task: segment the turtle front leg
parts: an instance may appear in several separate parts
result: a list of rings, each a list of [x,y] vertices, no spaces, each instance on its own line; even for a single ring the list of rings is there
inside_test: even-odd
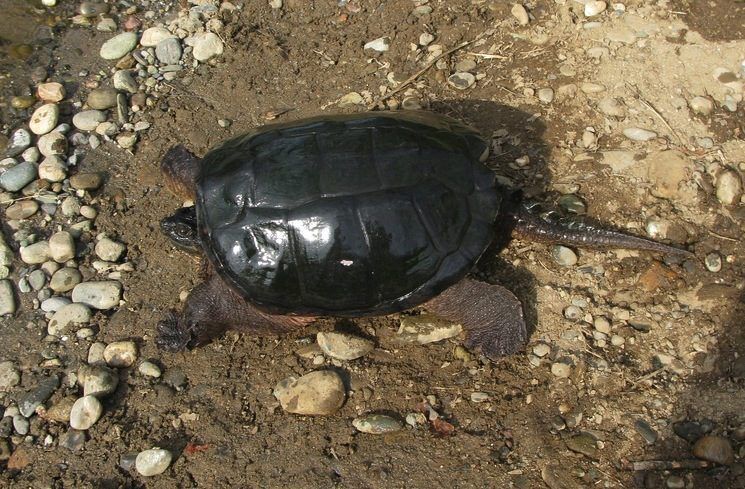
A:
[[[315,318],[273,315],[260,311],[231,289],[216,275],[212,275],[208,280],[194,288],[188,297],[184,309],[178,316],[173,312],[158,324],[156,343],[160,349],[174,352],[193,348],[207,343],[220,336],[227,330],[232,329],[260,334],[280,334],[305,325]]]
[[[463,279],[433,299],[424,304],[425,308],[446,319],[462,324],[467,334],[465,346],[472,351],[479,351],[492,360],[517,352],[526,344],[528,335],[521,304],[512,292],[501,286],[470,279]]]

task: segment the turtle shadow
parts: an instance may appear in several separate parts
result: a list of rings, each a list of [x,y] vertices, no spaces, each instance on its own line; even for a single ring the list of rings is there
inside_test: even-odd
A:
[[[551,151],[543,139],[546,128],[545,124],[533,114],[508,106],[485,100],[445,100],[431,103],[432,110],[449,115],[472,125],[491,143],[490,155],[484,164],[495,172],[497,180],[505,190],[504,200],[510,197],[510,190],[528,196],[544,195],[550,186],[550,172],[547,163]],[[499,254],[510,245],[512,231],[510,223],[498,219],[495,225],[494,240],[481,257],[472,273],[480,279],[505,286],[519,299],[522,307],[529,338],[536,329],[538,321],[536,301],[537,280],[528,270],[515,266]],[[522,158],[524,162],[527,155],[527,165],[518,165],[515,160]]]

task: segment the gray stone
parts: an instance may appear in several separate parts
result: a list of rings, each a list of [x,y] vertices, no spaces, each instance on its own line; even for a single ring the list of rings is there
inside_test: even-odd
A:
[[[116,106],[117,91],[112,88],[98,88],[91,91],[87,97],[86,102],[90,109],[103,110]]]
[[[707,269],[711,272],[716,273],[722,270],[722,256],[715,252],[713,252],[706,255],[704,262]]]
[[[70,413],[70,427],[79,430],[86,430],[90,428],[96,423],[103,413],[103,407],[100,402],[95,396],[87,395],[78,399],[74,404]]]
[[[714,108],[713,102],[707,97],[699,96],[695,96],[689,103],[691,110],[696,113],[702,115],[706,116],[710,115]]]
[[[42,264],[50,258],[50,247],[48,241],[39,241],[39,242],[20,248],[21,259],[24,263],[31,264]]]
[[[101,366],[84,366],[79,370],[78,377],[79,382],[83,387],[83,391],[85,396],[91,395],[100,398],[107,396],[115,391],[118,385],[119,379],[118,374],[113,370],[109,368]]]
[[[647,445],[653,445],[657,441],[658,435],[656,431],[645,421],[641,419],[637,419],[634,423],[634,426],[637,432],[642,436],[645,441]]]
[[[566,441],[567,448],[574,452],[582,454],[594,460],[598,460],[599,456],[595,438],[589,434],[585,433],[582,433],[569,438]]]
[[[82,282],[82,274],[76,268],[66,267],[59,270],[52,275],[49,286],[54,291],[63,293],[72,290],[77,285]]]
[[[50,255],[56,262],[61,263],[67,262],[75,257],[75,244],[72,235],[67,231],[59,231],[51,236],[49,240],[49,251]]]
[[[287,412],[304,415],[330,415],[339,410],[344,403],[346,396],[344,385],[341,378],[335,371],[314,371],[299,378],[289,377],[279,382],[274,389],[274,395],[280,403],[283,409]]]
[[[143,451],[138,454],[135,461],[135,467],[138,473],[143,476],[148,477],[154,476],[163,473],[170,466],[173,455],[167,450],[156,448]]]
[[[554,90],[550,88],[543,88],[538,90],[537,95],[541,102],[547,104],[552,102],[554,98]]]
[[[13,415],[13,424],[15,432],[20,435],[24,435],[28,434],[29,430],[29,421],[20,414]]]
[[[403,427],[403,423],[397,419],[386,415],[378,414],[371,414],[358,417],[352,421],[352,425],[360,432],[371,434],[383,434],[401,430]]]
[[[196,34],[193,39],[193,49],[192,54],[195,59],[201,62],[206,61],[215,56],[220,56],[223,52],[223,44],[219,37],[212,32]]]
[[[46,283],[46,277],[43,271],[39,269],[32,271],[28,276],[29,283],[33,290],[38,291],[42,289]]]
[[[324,354],[333,358],[341,360],[353,360],[361,357],[371,352],[374,348],[374,344],[370,341],[366,339],[346,334],[333,332],[319,332],[317,335],[317,342]]]
[[[52,375],[41,380],[35,389],[32,390],[22,397],[18,404],[18,407],[21,414],[27,418],[34,414],[37,407],[50,398],[59,386],[59,380],[56,376]]]
[[[137,34],[133,32],[124,32],[108,40],[101,46],[99,54],[103,59],[110,60],[116,60],[123,57],[133,49],[134,49],[137,44]]]
[[[112,240],[108,238],[103,238],[96,243],[95,250],[96,255],[103,260],[113,262],[115,262],[119,260],[126,249],[126,246],[121,243]]]
[[[116,281],[108,280],[110,281],[97,281],[85,282],[77,285],[73,290],[72,296],[73,302],[83,303],[93,308],[103,310],[112,308],[118,306],[121,295],[122,287],[120,283]]]
[[[40,136],[37,142],[37,147],[41,155],[47,156],[58,155],[64,155],[67,151],[67,140],[64,134],[57,131],[53,131],[44,135]]]
[[[47,312],[55,312],[64,306],[72,303],[70,299],[66,297],[57,297],[55,296],[45,300],[41,303],[41,307],[42,311]]]
[[[77,197],[70,195],[63,200],[60,206],[61,211],[64,216],[68,217],[72,217],[77,216],[80,212],[80,203]]]
[[[20,372],[13,362],[9,361],[2,361],[0,364],[0,392],[7,392],[19,384],[21,379],[21,376]]]
[[[55,312],[49,322],[47,329],[48,334],[55,336],[59,336],[64,333],[67,328],[72,325],[88,323],[93,315],[90,310],[85,304],[75,303],[71,303],[60,308]]]
[[[36,179],[38,172],[37,165],[32,162],[22,162],[17,165],[0,174],[0,187],[10,192],[16,192],[20,190],[35,179]]]
[[[69,429],[67,432],[60,437],[59,445],[73,452],[77,452],[83,449],[85,441],[85,432],[83,431],[73,429]]]
[[[578,259],[576,253],[568,247],[557,245],[552,248],[552,256],[558,265],[567,267],[572,266],[576,264]]]
[[[90,347],[88,351],[87,362],[89,365],[98,366],[105,366],[106,364],[103,353],[104,353],[107,344],[100,342],[94,342]]]
[[[453,74],[448,77],[448,83],[453,87],[459,90],[464,90],[470,88],[474,84],[476,80],[474,75],[470,73],[464,72],[458,72]]]
[[[16,305],[15,294],[10,280],[2,279],[0,282],[0,317],[9,314],[14,314],[16,310]]]
[[[598,103],[598,109],[604,114],[611,117],[619,118],[623,118],[626,114],[626,110],[624,105],[620,102],[614,98],[608,97],[601,99]]]
[[[12,133],[9,139],[7,147],[5,151],[5,156],[14,157],[23,152],[31,145],[32,139],[31,134],[24,128],[19,128]]]
[[[162,63],[166,65],[177,64],[181,58],[182,50],[179,40],[175,38],[167,38],[158,43],[155,50],[157,59]]]
[[[133,94],[138,92],[138,86],[129,70],[120,70],[115,72],[113,76],[113,85],[116,90],[124,91]]]
[[[21,157],[23,161],[37,162],[40,158],[41,154],[37,147],[30,147],[23,151]]]
[[[44,104],[34,111],[29,122],[29,128],[34,134],[41,135],[45,134],[53,130],[57,125],[59,117],[59,107],[55,104]]]
[[[74,115],[72,121],[74,126],[81,131],[94,131],[98,125],[106,120],[106,115],[104,112],[97,110],[85,110]]]

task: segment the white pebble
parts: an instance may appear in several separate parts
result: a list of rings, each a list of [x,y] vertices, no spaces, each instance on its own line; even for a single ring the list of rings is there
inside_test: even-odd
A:
[[[93,308],[103,310],[113,308],[119,304],[122,288],[121,283],[111,280],[106,281],[96,281],[86,282],[79,284],[73,289],[72,296],[73,302],[83,303]]]
[[[29,122],[29,128],[34,134],[41,135],[45,134],[53,130],[57,124],[59,116],[59,107],[55,104],[44,104],[34,111]]]
[[[648,141],[653,139],[657,137],[657,133],[653,131],[635,127],[623,129],[623,135],[632,140],[639,141]]]
[[[172,460],[172,453],[166,450],[158,448],[155,448],[143,451],[138,454],[135,461],[135,466],[137,471],[140,475],[148,477],[157,475],[163,473],[169,466]]]
[[[81,430],[86,430],[92,427],[99,419],[103,412],[103,408],[99,400],[96,397],[88,395],[78,399],[74,404],[70,412],[70,424],[71,428]]]
[[[591,17],[599,14],[606,10],[607,6],[605,1],[590,1],[585,4],[584,9],[584,13],[586,17]]]
[[[130,367],[137,360],[137,345],[132,341],[119,341],[108,344],[103,352],[106,363],[111,367],[124,368]]]

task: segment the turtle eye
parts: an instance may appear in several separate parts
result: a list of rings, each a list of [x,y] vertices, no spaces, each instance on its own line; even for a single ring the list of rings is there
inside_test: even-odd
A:
[[[189,226],[185,224],[180,223],[176,225],[174,230],[178,235],[187,237],[192,235],[192,228]]]

